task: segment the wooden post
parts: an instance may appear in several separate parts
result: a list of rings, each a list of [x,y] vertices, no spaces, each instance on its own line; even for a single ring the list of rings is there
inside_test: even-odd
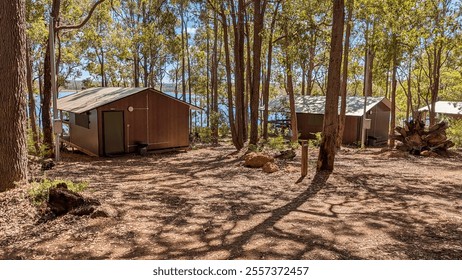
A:
[[[301,176],[303,177],[307,176],[308,172],[308,140],[300,140],[302,148],[302,157],[301,172]]]

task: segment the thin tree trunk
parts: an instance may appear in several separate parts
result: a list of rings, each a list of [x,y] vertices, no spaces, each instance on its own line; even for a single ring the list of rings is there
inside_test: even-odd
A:
[[[181,69],[182,77],[182,95],[183,101],[187,102],[186,101],[186,76],[185,74],[186,70],[185,43],[185,39],[184,20],[184,10],[183,3],[180,3],[180,8],[181,28],[181,39],[182,49],[181,53],[182,57],[182,65]]]
[[[261,33],[263,30],[265,10],[266,10],[266,1],[254,0],[254,21],[253,54],[253,75],[252,85],[250,93],[251,104],[250,109],[251,116],[250,129],[250,144],[256,145],[258,141],[258,128],[259,106],[260,94],[261,72],[261,62],[262,40]]]
[[[342,78],[340,91],[341,103],[340,114],[339,119],[337,147],[339,150],[341,147],[345,127],[346,117],[346,100],[347,92],[348,76],[349,54],[350,42],[350,38],[352,27],[353,22],[352,21],[353,8],[354,0],[349,0],[347,6],[348,4],[348,14],[347,18],[345,39],[344,48],[343,61]]]
[[[234,46],[235,68],[235,84],[236,106],[236,116],[237,138],[238,150],[242,149],[244,143],[245,129],[245,115],[247,110],[244,105],[245,85],[245,64],[244,49],[245,33],[244,20],[245,0],[238,0],[237,12],[233,1],[229,0],[228,1],[231,7],[231,14],[233,21],[234,35],[235,39]]]
[[[33,91],[33,80],[32,75],[33,73],[31,55],[30,57],[31,50],[30,41],[31,40],[27,39],[26,55],[27,75],[27,83],[28,95],[29,103],[28,101],[29,109],[29,119],[32,137],[34,144],[35,154],[38,154],[40,150],[39,141],[38,131],[37,127],[36,106],[35,97]]]
[[[214,27],[213,31],[214,33],[214,37],[212,55],[211,81],[212,89],[212,112],[211,121],[212,141],[214,145],[218,145],[218,122],[219,118],[218,111],[218,21],[216,12],[214,10]]]
[[[223,42],[225,54],[225,64],[227,84],[228,109],[228,113],[231,135],[234,146],[240,150],[238,141],[234,115],[234,107],[232,87],[231,66],[230,54],[229,45],[228,24],[223,4],[222,4],[220,13],[223,30]]]
[[[338,128],[338,93],[340,90],[340,71],[342,60],[342,56],[344,21],[344,0],[333,0],[333,20],[330,53],[330,58],[328,72],[328,82],[326,100],[322,138],[320,148],[317,166],[317,171],[332,171],[334,168],[334,162],[335,158]]]
[[[26,87],[25,83],[26,75],[26,61],[27,51],[26,46],[25,13],[25,0],[19,1],[0,1],[0,33],[2,37],[2,45],[0,49],[0,67],[2,74],[0,78],[0,157],[2,161],[0,165],[0,192],[15,187],[15,183],[27,180],[27,156],[26,133]]]
[[[262,94],[263,96],[264,109],[263,116],[263,137],[266,141],[268,138],[268,133],[269,103],[269,93],[271,78],[271,74],[273,47],[273,38],[276,20],[278,13],[280,2],[278,0],[274,11],[270,29],[270,34],[268,44],[268,50],[267,63],[266,76]]]
[[[396,124],[396,95],[397,79],[396,81],[398,63],[397,58],[396,47],[397,49],[397,35],[393,33],[392,38],[393,53],[392,64],[392,77],[391,100],[391,117],[390,121],[389,136],[394,135],[394,131]],[[388,144],[390,148],[394,148],[395,144],[395,141],[393,137],[389,137],[389,141]]]

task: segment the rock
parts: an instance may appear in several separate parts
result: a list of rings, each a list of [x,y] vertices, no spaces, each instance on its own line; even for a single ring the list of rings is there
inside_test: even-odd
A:
[[[244,165],[247,167],[255,168],[259,168],[263,167],[266,163],[270,162],[274,162],[274,158],[271,156],[266,154],[253,152],[246,155]]]
[[[267,162],[263,167],[263,171],[267,173],[273,173],[279,171],[279,167],[273,162]]]
[[[92,218],[98,218],[100,217],[105,218],[109,217],[114,218],[118,216],[118,211],[114,208],[110,206],[106,205],[107,206],[102,206],[95,210],[90,216]]]

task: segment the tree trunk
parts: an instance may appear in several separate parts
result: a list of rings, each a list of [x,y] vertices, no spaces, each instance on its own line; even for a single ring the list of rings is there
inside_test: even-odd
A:
[[[0,1],[0,34],[2,34],[2,45],[0,48],[0,69],[2,74],[0,78],[0,157],[2,161],[0,165],[0,191],[4,191],[11,188],[15,187],[15,182],[19,182],[27,180],[27,157],[26,134],[26,87],[25,83],[26,75],[26,55],[25,4],[25,0],[18,1]]]
[[[185,73],[186,71],[185,42],[184,18],[184,10],[183,3],[180,3],[180,8],[181,28],[181,42],[182,48],[181,52],[182,60],[182,65],[181,69],[182,77],[182,98],[186,103],[186,77]]]
[[[249,143],[256,145],[258,141],[258,126],[259,106],[260,94],[261,72],[261,61],[262,41],[261,32],[263,31],[264,21],[264,17],[266,6],[266,1],[254,0],[254,16],[253,59],[253,75],[252,85],[250,93],[250,111],[251,115],[250,122],[250,139]]]
[[[340,71],[342,60],[342,56],[344,20],[344,0],[333,0],[333,20],[330,53],[330,58],[328,72],[328,80],[323,128],[323,134],[321,142],[317,166],[317,171],[332,171],[334,168],[334,163],[336,151],[336,146],[338,130],[338,93],[340,90]]]
[[[347,6],[348,4],[348,14],[346,26],[346,30],[344,47],[342,77],[340,92],[341,102],[340,115],[339,119],[338,132],[337,148],[340,149],[343,139],[343,135],[345,127],[346,115],[346,100],[347,92],[348,76],[349,54],[350,42],[350,38],[352,27],[353,22],[352,21],[353,8],[354,0],[349,0]]]
[[[218,123],[219,119],[218,106],[218,21],[216,12],[214,10],[214,28],[213,30],[214,34],[214,38],[212,54],[211,82],[212,90],[212,110],[211,121],[212,141],[214,145],[218,145]]]
[[[395,146],[395,139],[390,136],[394,134],[394,129],[396,125],[396,100],[397,74],[398,61],[397,60],[397,49],[396,51],[397,45],[397,35],[393,33],[392,38],[393,53],[392,64],[392,77],[391,100],[391,115],[390,122],[389,135],[390,135],[388,144],[391,149]]]
[[[43,89],[42,112],[43,141],[48,156],[53,157],[54,145],[52,129],[51,111],[52,89],[51,73],[51,69],[50,60],[51,62],[50,51],[49,38],[47,38],[46,45],[44,64],[44,82]],[[56,29],[56,22],[59,17],[60,9],[60,0],[53,0],[52,6],[52,10],[51,15],[54,19],[53,24]]]
[[[275,8],[271,24],[270,33],[268,44],[268,50],[267,63],[266,76],[262,94],[263,96],[264,109],[263,116],[263,137],[266,141],[268,138],[268,133],[269,103],[269,94],[271,78],[271,74],[273,47],[273,38],[276,20],[278,13],[280,1],[278,1]]]
[[[228,24],[223,4],[222,3],[220,13],[221,17],[221,21],[223,29],[223,42],[225,54],[225,64],[227,84],[228,110],[229,124],[231,133],[232,141],[236,149],[240,149],[237,139],[237,134],[234,115],[234,107],[232,87],[232,76],[230,55],[229,42],[228,28]]]
[[[40,150],[39,140],[36,115],[36,105],[35,98],[33,90],[33,79],[32,75],[33,73],[31,55],[30,57],[31,50],[30,41],[31,40],[27,39],[26,55],[27,75],[27,85],[28,95],[29,103],[28,101],[29,109],[29,119],[32,136],[34,143],[35,154],[38,154]]]
[[[242,149],[244,143],[245,129],[245,116],[247,109],[244,105],[245,85],[245,58],[244,54],[245,28],[244,24],[245,0],[238,0],[237,14],[234,1],[228,0],[232,10],[231,15],[233,19],[234,35],[235,39],[234,46],[235,68],[235,84],[236,106],[236,116],[237,136],[238,150]]]

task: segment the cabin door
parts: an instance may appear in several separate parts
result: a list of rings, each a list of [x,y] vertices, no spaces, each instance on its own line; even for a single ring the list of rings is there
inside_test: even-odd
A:
[[[107,155],[117,154],[124,153],[124,118],[123,111],[108,111],[103,113],[103,128],[104,150],[104,154]]]

